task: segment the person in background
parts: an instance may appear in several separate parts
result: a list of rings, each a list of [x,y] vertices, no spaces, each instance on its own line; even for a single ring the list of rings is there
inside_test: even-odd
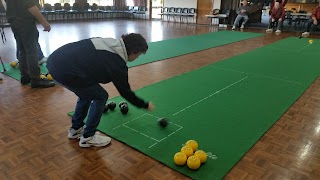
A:
[[[318,26],[320,19],[320,1],[317,7],[316,7],[312,13],[311,17],[308,21],[306,31],[303,33],[302,34],[303,37],[308,37],[310,33],[309,33],[313,24],[314,27]]]
[[[39,33],[36,26],[36,19],[43,26],[44,30],[50,32],[51,28],[50,24],[49,24],[41,13],[38,7],[38,0],[25,0],[21,1],[15,0],[6,0],[7,11],[6,12],[7,18],[13,32],[19,51],[19,68],[21,76],[21,84],[24,85],[31,83],[31,88],[46,88],[51,87],[55,85],[54,81],[51,81],[47,79],[40,79],[40,68],[38,64],[38,50],[37,48]]]
[[[247,0],[243,0],[242,2],[242,6],[240,6],[237,10],[237,14],[238,14],[235,20],[233,25],[232,30],[235,30],[236,26],[238,26],[241,19],[243,19],[243,21],[240,28],[243,29],[246,23],[249,19],[248,17],[249,11],[249,7],[247,3]]]
[[[272,10],[271,17],[270,17],[268,29],[265,31],[268,33],[272,33],[273,31],[274,26],[277,22],[277,25],[278,23],[276,33],[279,34],[280,34],[283,26],[283,22],[285,15],[285,10],[283,6],[281,6],[279,2],[276,2]]]

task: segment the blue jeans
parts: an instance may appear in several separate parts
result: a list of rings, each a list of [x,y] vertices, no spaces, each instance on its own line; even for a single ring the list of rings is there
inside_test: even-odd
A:
[[[244,19],[241,25],[243,25],[244,26],[249,19],[247,15],[239,15],[241,14],[237,15],[236,19],[235,19],[233,27],[234,26],[238,26],[239,25],[239,21],[243,18]]]
[[[83,135],[85,138],[90,137],[94,135],[98,126],[99,125],[101,116],[102,116],[105,105],[108,98],[108,94],[106,90],[98,84],[93,85],[89,87],[85,87],[81,88],[70,87],[66,85],[60,84],[63,86],[73,92],[78,96],[78,100],[76,105],[74,114],[72,117],[72,128],[77,130],[78,129],[84,126],[84,120],[89,112],[86,123],[86,128],[84,129],[84,133]]]
[[[37,43],[38,55],[40,61],[42,58],[44,58],[44,57],[41,47],[39,43]],[[19,59],[19,48],[17,44],[17,48],[15,49],[17,49],[16,54],[17,59]]]

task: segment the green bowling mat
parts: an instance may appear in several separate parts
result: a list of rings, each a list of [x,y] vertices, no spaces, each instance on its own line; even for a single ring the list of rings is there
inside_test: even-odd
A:
[[[227,31],[219,31],[217,32],[184,37],[180,38],[172,39],[161,41],[148,43],[149,47],[148,52],[144,55],[140,56],[137,60],[128,64],[129,67],[131,67],[139,65],[157,61],[166,59],[191,53],[211,48],[228,44],[261,36],[265,34],[247,32]]]
[[[258,37],[264,35],[264,34],[246,32],[226,31],[218,31],[218,32],[189,36],[161,41],[148,43],[149,47],[148,52],[144,55],[140,56],[136,61],[128,63],[128,67],[132,67],[153,62],[182,55],[199,51],[231,43],[252,38]],[[7,70],[5,74],[17,80],[20,80],[20,74],[19,70],[15,68],[11,68],[8,64],[6,64]],[[47,72],[45,64],[41,66],[42,72]],[[3,71],[2,65],[0,71]]]
[[[301,95],[319,75],[320,69],[319,50],[320,52],[320,40],[314,40],[313,44],[309,44],[308,39],[289,38],[255,50],[172,78],[140,89],[136,91],[137,95],[152,101],[156,107],[154,111],[147,111],[133,107],[130,103],[128,115],[122,115],[118,107],[113,111],[109,111],[103,115],[98,129],[117,140],[121,141],[132,147],[174,169],[194,179],[221,179],[259,139],[287,110]],[[208,161],[197,170],[191,170],[186,166],[178,166],[174,164],[173,159],[174,154],[179,151],[184,143],[191,138],[197,141],[200,149],[208,153]],[[161,128],[157,122],[159,117],[168,117],[170,124],[165,128]],[[120,97],[109,99],[118,103],[124,99]]]
[[[6,69],[7,70],[3,72],[5,74],[19,81],[20,81],[21,75],[20,77],[20,72],[18,68],[12,68],[9,63],[4,63],[4,65]],[[41,65],[40,64],[40,69],[42,74],[46,74],[48,71],[46,67],[45,68],[45,63]],[[1,65],[0,70],[1,73],[3,70],[3,68]]]

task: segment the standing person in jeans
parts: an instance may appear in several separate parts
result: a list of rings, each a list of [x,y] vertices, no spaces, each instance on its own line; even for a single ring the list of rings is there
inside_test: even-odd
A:
[[[49,80],[40,78],[40,68],[38,64],[38,52],[37,45],[38,41],[39,33],[36,26],[36,19],[44,27],[44,31],[50,31],[51,29],[50,25],[43,16],[40,12],[37,6],[38,2],[37,0],[22,0],[24,1],[16,0],[6,0],[7,10],[7,17],[10,24],[19,49],[19,66],[21,77],[21,84],[25,85],[31,83],[31,88],[45,88],[55,86],[54,82]]]
[[[77,95],[78,99],[72,119],[72,125],[68,132],[68,138],[73,139],[80,137],[79,147],[88,147],[95,146],[100,147],[108,145],[111,141],[110,137],[99,135],[96,131],[99,124],[108,97],[108,93],[99,83],[105,84],[111,82],[115,85],[121,96],[137,107],[152,110],[153,104],[137,97],[130,87],[128,80],[128,67],[125,63],[133,61],[148,50],[148,46],[144,38],[139,34],[132,33],[127,35],[123,35],[121,39],[105,38],[96,38],[86,39],[76,42],[67,44],[59,48],[48,57],[47,67],[54,80]],[[84,121],[87,115],[86,127]]]
[[[232,28],[232,30],[235,30],[236,26],[238,26],[240,20],[243,19],[243,21],[240,28],[243,29],[244,27],[244,26],[249,19],[248,16],[249,12],[249,8],[250,8],[247,4],[247,0],[243,0],[242,2],[242,6],[240,6],[237,10],[237,14],[238,14],[234,22],[234,24]]]
[[[312,13],[311,17],[308,21],[307,28],[305,32],[303,33],[302,34],[303,37],[308,37],[310,33],[309,33],[311,29],[312,25],[317,26],[318,26],[320,19],[320,1],[319,4],[314,10]]]

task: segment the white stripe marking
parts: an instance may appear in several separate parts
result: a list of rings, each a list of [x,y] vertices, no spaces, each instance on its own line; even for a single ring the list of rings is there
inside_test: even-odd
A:
[[[174,116],[184,111],[189,108],[190,108],[195,105],[196,105],[201,102],[216,94],[217,94],[226,89],[242,81],[247,78],[249,77],[247,76],[243,78],[223,88],[217,91],[202,99],[194,103],[179,111],[173,114],[173,116]]]

